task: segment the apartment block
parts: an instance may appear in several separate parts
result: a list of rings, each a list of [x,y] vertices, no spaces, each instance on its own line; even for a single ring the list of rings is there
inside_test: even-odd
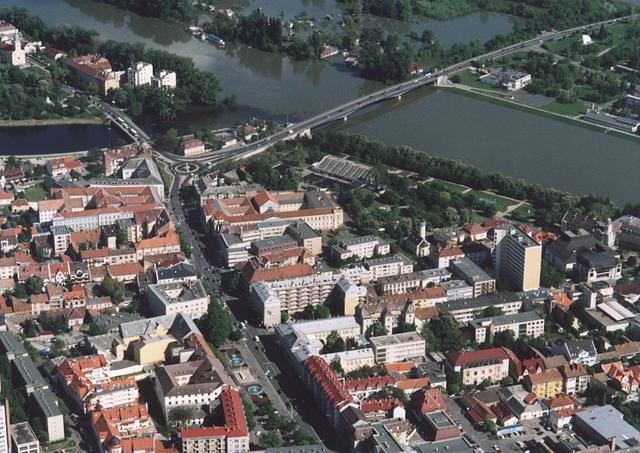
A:
[[[525,388],[533,393],[535,393],[538,398],[546,399],[554,397],[563,391],[563,379],[559,369],[550,368],[538,373],[532,373],[526,376],[525,375],[524,384]]]
[[[346,260],[354,257],[358,259],[371,258],[375,255],[387,255],[390,251],[390,244],[377,236],[369,235],[354,238],[342,241],[337,245],[330,248],[330,253],[333,258],[339,260]]]
[[[450,267],[454,276],[457,278],[462,280],[473,288],[473,297],[477,297],[494,293],[496,288],[496,283],[495,279],[487,274],[482,268],[466,257],[450,262]]]
[[[537,242],[529,236],[520,228],[512,225],[497,227],[494,232],[495,254],[496,273],[498,279],[518,291],[525,291],[539,288],[542,257],[542,245]]]
[[[28,422],[23,422],[11,425],[10,432],[11,432],[12,450],[13,453],[39,453],[40,449],[40,445],[36,436]]]
[[[460,373],[463,385],[477,385],[486,380],[493,383],[497,383],[501,380],[509,375],[510,358],[508,352],[503,348],[491,348],[491,349],[472,351],[467,352],[463,351],[450,352],[446,354],[447,361],[446,365],[449,370],[453,372]]]
[[[369,271],[371,274],[371,279],[375,281],[380,278],[404,274],[412,273],[414,269],[413,263],[407,258],[399,254],[395,254],[378,258],[373,258],[365,260],[364,265]]]
[[[436,305],[441,313],[447,313],[451,315],[461,324],[467,324],[471,321],[481,316],[483,311],[490,306],[494,306],[501,309],[504,315],[510,315],[518,313],[522,306],[522,302],[516,294],[508,293],[477,297],[479,298],[470,299],[450,300]]]
[[[371,337],[369,341],[373,350],[375,363],[391,363],[400,362],[408,359],[425,356],[425,340],[416,332],[405,332],[401,333],[376,337]]]
[[[543,334],[545,322],[534,310],[528,312],[511,314],[486,318],[480,318],[469,321],[469,325],[473,332],[476,342],[480,343],[484,343],[488,338],[492,338],[496,333],[507,331],[511,331],[515,338],[527,337],[530,338],[537,338]]]
[[[153,76],[153,65],[149,63],[143,62],[136,62],[133,66],[127,69],[127,75],[128,83],[136,86],[147,85],[151,84],[151,80]]]
[[[148,290],[148,299],[149,307],[152,313],[157,316],[181,313],[189,316],[193,319],[197,319],[204,315],[207,311],[209,303],[209,297],[204,288],[201,281],[192,281],[151,284],[147,286]]]
[[[181,430],[182,453],[241,453],[249,450],[249,434],[246,422],[241,399],[238,391],[232,388],[226,388],[221,391],[219,408],[222,412],[224,425],[220,426],[204,427]]]

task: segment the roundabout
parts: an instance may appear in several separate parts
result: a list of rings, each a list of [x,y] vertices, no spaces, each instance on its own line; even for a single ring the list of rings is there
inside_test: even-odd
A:
[[[195,173],[199,171],[200,167],[200,165],[196,163],[192,162],[184,162],[186,163],[181,163],[174,166],[173,169],[176,172],[180,174],[184,174],[186,175]]]

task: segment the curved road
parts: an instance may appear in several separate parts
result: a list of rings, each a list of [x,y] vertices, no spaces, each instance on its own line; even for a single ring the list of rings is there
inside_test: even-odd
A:
[[[246,155],[256,153],[267,147],[272,143],[282,139],[293,138],[311,129],[349,116],[357,111],[382,101],[397,97],[414,90],[433,83],[441,76],[446,76],[463,70],[469,67],[472,62],[479,60],[489,60],[501,57],[547,41],[564,38],[576,32],[593,30],[603,26],[607,27],[631,19],[640,18],[640,13],[599,22],[560,31],[545,33],[534,38],[511,45],[452,65],[434,73],[429,73],[409,81],[390,86],[318,114],[299,123],[288,125],[286,129],[275,133],[256,142],[238,146],[225,150],[211,151],[192,157],[185,157],[162,151],[158,153],[163,159],[171,163],[189,162],[206,163],[219,163],[227,160],[240,158]]]

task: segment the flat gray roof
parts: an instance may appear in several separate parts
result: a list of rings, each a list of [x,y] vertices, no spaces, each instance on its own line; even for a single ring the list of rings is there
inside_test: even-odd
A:
[[[364,262],[367,267],[383,265],[393,263],[400,262],[404,265],[408,265],[412,263],[409,259],[402,255],[398,254],[389,255],[378,258],[373,258],[365,260]]]
[[[577,412],[575,416],[592,430],[598,433],[602,438],[597,440],[616,438],[618,447],[624,449],[626,448],[637,447],[640,440],[640,432],[635,428],[623,419],[623,414],[609,404],[604,406],[596,407]]]
[[[46,417],[53,417],[57,416],[62,415],[57,403],[57,398],[52,391],[48,389],[39,390],[31,394],[45,416]]]
[[[470,321],[470,325],[474,327],[481,327],[481,323],[486,321],[491,320],[492,325],[496,326],[505,325],[516,323],[521,323],[538,321],[543,320],[535,311],[529,311],[527,312],[517,313],[498,316],[486,318],[480,318]]]
[[[369,338],[370,342],[378,347],[401,344],[408,342],[420,341],[424,341],[420,334],[416,332],[405,332],[396,334],[374,337]]]
[[[27,351],[23,343],[19,341],[17,337],[13,334],[9,332],[5,331],[0,331],[0,345],[2,346],[4,353],[8,354],[19,355],[27,355]]]
[[[27,356],[24,356],[14,359],[13,363],[21,377],[26,387],[42,388],[46,388],[49,386],[38,370],[31,358]]]
[[[492,277],[479,266],[467,257],[464,257],[452,262],[450,265],[467,279],[476,283],[489,281],[494,280]]]
[[[498,306],[507,303],[518,302],[522,300],[515,294],[511,293],[501,293],[503,294],[488,295],[482,296],[472,299],[463,299],[443,302],[437,305],[440,311],[453,311],[468,308],[480,308],[492,305]]]

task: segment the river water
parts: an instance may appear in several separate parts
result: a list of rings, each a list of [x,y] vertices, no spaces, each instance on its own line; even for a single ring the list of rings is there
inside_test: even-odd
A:
[[[29,127],[8,127],[0,128],[0,155],[32,155],[86,150],[90,148],[99,148],[115,146],[119,138],[118,134],[105,125],[89,124],[85,125],[64,125]]]
[[[388,102],[332,128],[349,132],[362,133],[386,142],[408,144],[431,154],[461,159],[488,171],[498,171],[533,182],[577,193],[595,192],[607,195],[619,203],[635,200],[640,184],[634,174],[638,168],[640,146],[636,143],[530,114],[456,95],[428,89],[404,97],[400,102]],[[197,108],[182,116],[180,126],[185,129],[226,127],[254,116],[282,122],[287,120],[295,122],[378,88],[381,84],[361,79],[338,59],[324,62],[296,62],[280,55],[266,53],[241,45],[221,49],[192,39],[183,29],[184,25],[168,24],[88,0],[0,0],[0,6],[25,6],[50,24],[69,23],[97,30],[103,38],[144,43],[148,46],[191,57],[201,69],[212,71],[222,82],[226,95],[236,93],[240,106],[236,111],[214,112]],[[510,17],[492,14],[476,14],[446,22],[430,21],[414,23],[367,18],[388,30],[403,33],[431,28],[445,46],[475,38],[486,40],[497,34],[508,33],[513,25]],[[335,0],[258,0],[259,4],[248,1],[248,9],[261,6],[267,14],[278,15],[284,10],[288,18],[303,11],[317,19],[336,13]],[[227,0],[225,6],[239,2]]]

